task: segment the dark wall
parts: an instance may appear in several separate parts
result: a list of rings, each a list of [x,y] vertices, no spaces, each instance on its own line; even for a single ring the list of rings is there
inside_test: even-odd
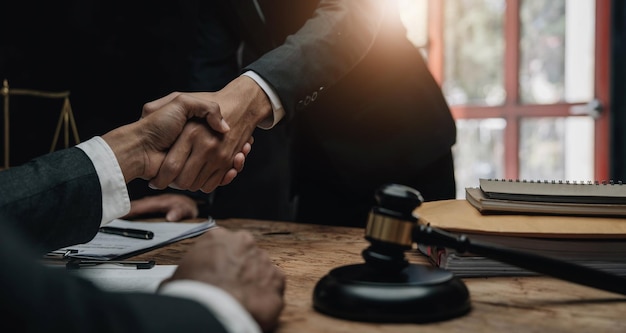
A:
[[[611,178],[624,181],[626,180],[626,3],[621,0],[613,0],[612,3],[612,71],[611,94],[611,112],[612,116],[611,121],[612,140],[611,153],[612,158],[611,165]]]
[[[20,0],[3,2],[0,12],[0,79],[7,78],[12,88],[28,88],[55,91],[69,90],[80,138],[85,139],[137,119],[144,103],[175,90],[186,90],[187,56],[193,41],[193,19],[196,12],[196,1],[109,1],[89,0],[67,1]],[[18,165],[49,150],[62,101],[14,97],[11,100],[11,165]],[[620,0],[612,0],[612,93],[611,178],[626,180],[626,64],[626,3]],[[5,155],[0,144],[0,156]]]
[[[4,36],[0,40],[0,79],[8,79],[11,87],[59,91],[69,90],[72,107],[81,140],[103,133],[122,124],[136,120],[140,116],[142,104],[176,90],[184,90],[187,79],[187,56],[194,37],[193,22],[195,1],[110,1],[85,0],[75,1],[35,1],[21,0],[4,2],[0,13],[0,30]],[[18,165],[49,150],[62,101],[19,97],[11,97],[11,165]]]

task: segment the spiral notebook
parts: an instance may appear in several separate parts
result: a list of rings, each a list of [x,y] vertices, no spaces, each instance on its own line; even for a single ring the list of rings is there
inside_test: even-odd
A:
[[[495,199],[487,197],[483,191],[477,187],[470,187],[465,189],[465,197],[468,202],[482,214],[500,214],[505,213],[555,215],[574,216],[594,216],[617,217],[626,217],[626,204],[580,203],[538,201]]]
[[[466,200],[482,214],[507,213],[530,214],[565,215],[620,217],[626,216],[626,185],[621,182],[606,182],[544,181],[510,180],[500,179],[479,179],[480,187],[472,188],[466,188]]]
[[[586,182],[568,181],[546,181],[548,180],[527,181],[529,180],[479,179],[480,188],[487,198],[493,199],[540,202],[580,203],[587,204],[626,204],[626,185],[621,182],[606,182],[590,181]]]

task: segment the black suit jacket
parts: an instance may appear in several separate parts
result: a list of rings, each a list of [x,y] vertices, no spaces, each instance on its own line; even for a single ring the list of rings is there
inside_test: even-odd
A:
[[[203,53],[196,56],[196,79],[211,77],[217,90],[242,70],[253,70],[266,80],[277,92],[286,110],[291,129],[297,142],[294,158],[309,173],[321,173],[320,179],[329,178],[349,186],[370,182],[376,184],[387,181],[407,179],[449,152],[456,139],[455,124],[441,91],[430,73],[420,52],[409,41],[393,1],[365,0],[354,1],[336,0],[258,0],[265,22],[260,19],[252,0],[217,0],[201,10],[203,17]],[[239,53],[239,42],[243,42],[243,52]]]
[[[102,215],[102,205],[100,184],[90,159],[79,148],[71,148],[40,157],[22,166],[0,172],[0,266],[2,270],[0,277],[0,321],[11,324],[22,332],[225,332],[224,328],[207,309],[198,303],[183,299],[152,294],[132,293],[115,293],[102,291],[86,280],[70,275],[61,268],[48,268],[38,263],[37,258],[47,251],[88,241],[94,237],[98,229]]]
[[[348,184],[356,185],[369,180],[374,183],[385,182],[392,174],[400,179],[406,178],[449,152],[455,141],[456,131],[453,119],[439,87],[429,72],[420,53],[409,41],[393,1],[306,1],[310,6],[298,6],[299,2],[289,2],[291,8],[283,7],[294,21],[302,22],[311,17],[304,25],[295,30],[296,24],[288,22],[282,26],[269,25],[274,40],[284,39],[285,43],[247,66],[262,76],[276,89],[289,115],[297,119],[297,135],[312,152],[302,149],[297,151],[302,159],[315,164],[307,170],[322,170],[329,166]],[[316,164],[325,157],[330,163]],[[289,64],[289,70],[283,70],[284,64]]]

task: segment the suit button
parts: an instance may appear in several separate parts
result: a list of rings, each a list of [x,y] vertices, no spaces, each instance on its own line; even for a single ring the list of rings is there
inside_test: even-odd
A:
[[[301,99],[300,101],[298,101],[296,108],[298,110],[302,110],[304,107],[304,103]]]
[[[313,92],[311,97],[311,101],[315,101],[318,95],[316,91],[314,92]]]
[[[311,101],[311,96],[306,96],[305,100],[304,101],[304,105],[307,106]]]

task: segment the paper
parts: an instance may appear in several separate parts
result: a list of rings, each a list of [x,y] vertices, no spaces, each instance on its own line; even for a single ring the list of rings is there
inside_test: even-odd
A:
[[[470,241],[481,241],[507,248],[557,259],[626,277],[626,243],[621,240],[589,239],[549,239],[485,235],[473,234],[469,236]],[[419,244],[418,247],[421,252],[428,256],[432,263],[439,267],[453,272],[460,277],[489,276],[514,276],[537,275],[537,273],[482,256],[466,253],[460,254],[453,249],[430,246]]]
[[[152,293],[156,291],[161,281],[171,276],[177,267],[176,265],[157,265],[150,269],[137,269],[129,267],[120,267],[116,265],[108,264],[102,264],[97,266],[73,270],[69,270],[70,273],[77,275],[89,280],[102,289],[117,292],[145,292]]]
[[[90,242],[76,245],[57,250],[57,251],[76,250],[78,251],[68,256],[74,258],[101,260],[111,260],[122,256],[126,256],[169,244],[179,240],[199,235],[216,226],[215,220],[210,217],[207,221],[198,223],[160,222],[140,222],[117,219],[106,225],[116,227],[149,230],[154,233],[153,239],[147,240],[127,237],[99,232]]]

